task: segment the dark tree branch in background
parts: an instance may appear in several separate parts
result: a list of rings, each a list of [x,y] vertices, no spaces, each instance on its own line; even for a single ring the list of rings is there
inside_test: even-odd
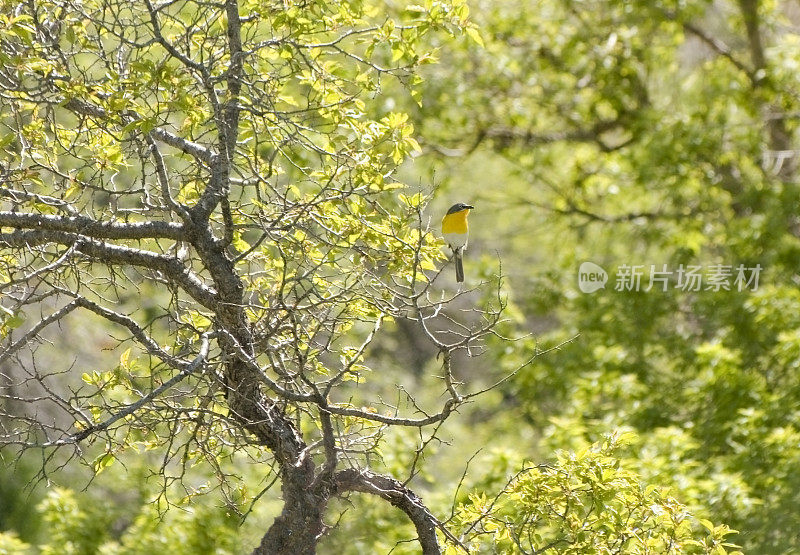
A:
[[[738,0],[742,16],[744,20],[752,63],[756,73],[766,67],[766,61],[762,42],[761,33],[760,17],[758,13],[760,0]],[[764,79],[765,75],[757,76],[757,80]]]
[[[770,88],[772,81],[772,77],[767,66],[763,43],[761,19],[759,12],[760,0],[739,0],[740,11],[746,27],[750,55],[755,72],[755,79],[752,84],[753,89]],[[787,127],[783,114],[784,110],[779,106],[766,103],[762,103],[764,122],[767,131],[769,149],[776,152],[784,152],[792,150],[794,144],[792,134]],[[777,170],[777,176],[787,183],[795,179],[798,164],[796,155],[782,161],[781,166]]]
[[[690,21],[682,21],[683,29],[687,32],[696,37],[712,49],[713,51],[727,59],[737,68],[745,74],[752,83],[756,83],[757,79],[755,71],[747,66],[737,58],[733,51],[721,40],[707,33],[696,24]],[[678,17],[673,13],[665,12],[671,20]]]
[[[609,145],[603,140],[602,135],[610,131],[623,128],[623,121],[618,119],[599,121],[584,129],[572,129],[561,131],[541,133],[530,130],[493,126],[479,132],[474,144],[470,150],[474,150],[482,141],[487,139],[498,142],[501,148],[514,144],[520,144],[528,146],[533,146],[559,142],[590,142],[598,144],[603,151],[611,151],[622,147],[626,142],[620,143],[620,145]]]
[[[472,153],[485,142],[492,142],[499,149],[505,149],[514,146],[532,147],[562,142],[573,143],[594,143],[604,152],[612,152],[623,148],[631,143],[635,139],[628,137],[614,142],[604,138],[604,134],[615,131],[625,131],[625,123],[622,117],[616,119],[599,121],[585,128],[566,129],[559,131],[542,132],[531,129],[523,129],[495,124],[483,129],[479,129],[471,145],[465,148],[448,148],[433,144],[424,143],[425,147],[439,154],[450,157],[464,156]]]

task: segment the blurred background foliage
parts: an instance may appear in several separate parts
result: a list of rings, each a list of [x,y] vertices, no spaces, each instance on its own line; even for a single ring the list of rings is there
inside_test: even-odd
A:
[[[402,179],[434,197],[427,211],[432,227],[449,205],[460,200],[474,204],[466,263],[467,283],[477,287],[463,302],[493,293],[481,284],[501,274],[510,305],[500,336],[488,343],[481,355],[460,361],[460,378],[477,391],[518,370],[515,376],[463,409],[440,429],[440,438],[417,463],[413,484],[438,516],[453,515],[454,530],[461,531],[497,496],[497,525],[476,539],[476,551],[515,552],[514,536],[527,524],[512,522],[521,511],[539,525],[532,545],[549,545],[555,536],[574,539],[553,544],[557,551],[605,553],[603,532],[584,537],[535,513],[547,503],[560,503],[563,485],[545,472],[517,474],[542,462],[562,470],[595,467],[610,469],[596,480],[623,497],[622,506],[646,505],[652,511],[683,516],[662,526],[689,543],[676,543],[676,552],[705,552],[719,545],[727,530],[709,523],[723,523],[739,533],[728,537],[747,553],[795,553],[800,551],[800,316],[797,122],[800,114],[800,4],[787,1],[472,0],[469,6],[477,31],[435,45],[439,63],[426,66],[417,99],[389,84],[374,113],[408,112],[422,151],[402,167]],[[148,457],[126,457],[93,478],[102,485],[83,491],[91,477],[76,470],[24,487],[37,471],[37,458],[31,454],[19,460],[6,456],[0,488],[0,552],[25,552],[29,545],[51,553],[158,553],[238,553],[255,544],[276,506],[261,502],[243,524],[217,497],[177,495],[177,510],[160,512],[161,483],[147,472]],[[328,553],[383,553],[415,534],[401,513],[371,499],[350,499],[331,510]],[[420,345],[414,329],[393,321],[368,361],[378,381],[401,384],[424,403],[440,363]],[[645,292],[651,265],[675,272],[682,266],[731,266],[730,289],[682,291],[673,272],[665,292],[659,284]],[[389,435],[376,468],[409,468],[421,438],[403,430]],[[584,260],[596,263],[610,274],[606,287],[588,295],[578,288],[578,267]],[[615,290],[623,266],[643,265],[641,290]],[[762,267],[757,288],[738,289],[733,280],[737,266]],[[651,544],[615,546],[632,551],[661,553],[656,533]],[[257,491],[263,475],[244,467],[241,481]],[[414,552],[415,544],[399,544],[393,553]],[[539,492],[534,502],[523,495],[527,487]],[[198,490],[208,480],[198,471]],[[111,367],[120,354],[108,353]]]

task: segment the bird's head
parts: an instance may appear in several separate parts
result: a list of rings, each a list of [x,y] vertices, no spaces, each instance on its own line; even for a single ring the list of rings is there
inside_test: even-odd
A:
[[[447,212],[448,215],[463,211],[468,210],[474,209],[474,206],[464,203],[457,203],[451,206]]]

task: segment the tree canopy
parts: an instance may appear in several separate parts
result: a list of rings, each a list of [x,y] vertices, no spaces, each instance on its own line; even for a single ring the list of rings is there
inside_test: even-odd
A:
[[[450,301],[431,299],[426,271],[443,255],[420,219],[422,197],[399,194],[394,169],[417,144],[406,115],[390,111],[375,118],[366,112],[363,98],[380,92],[383,80],[414,88],[414,69],[428,57],[419,42],[428,32],[455,32],[468,27],[464,3],[436,3],[387,15],[364,3],[145,2],[38,2],[4,5],[2,95],[4,99],[3,226],[6,345],[0,361],[17,357],[20,371],[9,379],[22,395],[9,397],[5,443],[43,450],[47,461],[66,449],[101,472],[127,450],[164,452],[158,472],[166,483],[182,480],[187,467],[203,462],[212,466],[228,503],[237,510],[236,484],[224,462],[250,458],[279,479],[285,505],[255,552],[292,553],[311,552],[326,528],[322,518],[329,498],[355,492],[378,495],[405,511],[415,526],[424,552],[437,552],[436,519],[398,478],[371,472],[364,463],[388,426],[431,427],[443,421],[463,399],[451,379],[449,358],[490,331],[500,308],[488,309],[484,325],[460,327],[457,341],[428,330],[424,323]],[[418,322],[445,359],[444,400],[433,408],[416,407],[412,396],[360,406],[352,389],[369,377],[363,354],[386,318],[410,318]],[[112,325],[124,349],[115,368],[81,373],[39,369],[35,355],[41,334],[79,312]],[[30,313],[43,315],[19,335],[10,332]],[[83,442],[105,444],[100,453],[80,448]]]

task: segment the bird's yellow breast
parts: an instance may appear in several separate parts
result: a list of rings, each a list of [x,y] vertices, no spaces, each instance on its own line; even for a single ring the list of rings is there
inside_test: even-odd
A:
[[[468,229],[467,216],[470,210],[466,209],[461,211],[445,215],[442,221],[442,234],[463,234],[468,233]]]

